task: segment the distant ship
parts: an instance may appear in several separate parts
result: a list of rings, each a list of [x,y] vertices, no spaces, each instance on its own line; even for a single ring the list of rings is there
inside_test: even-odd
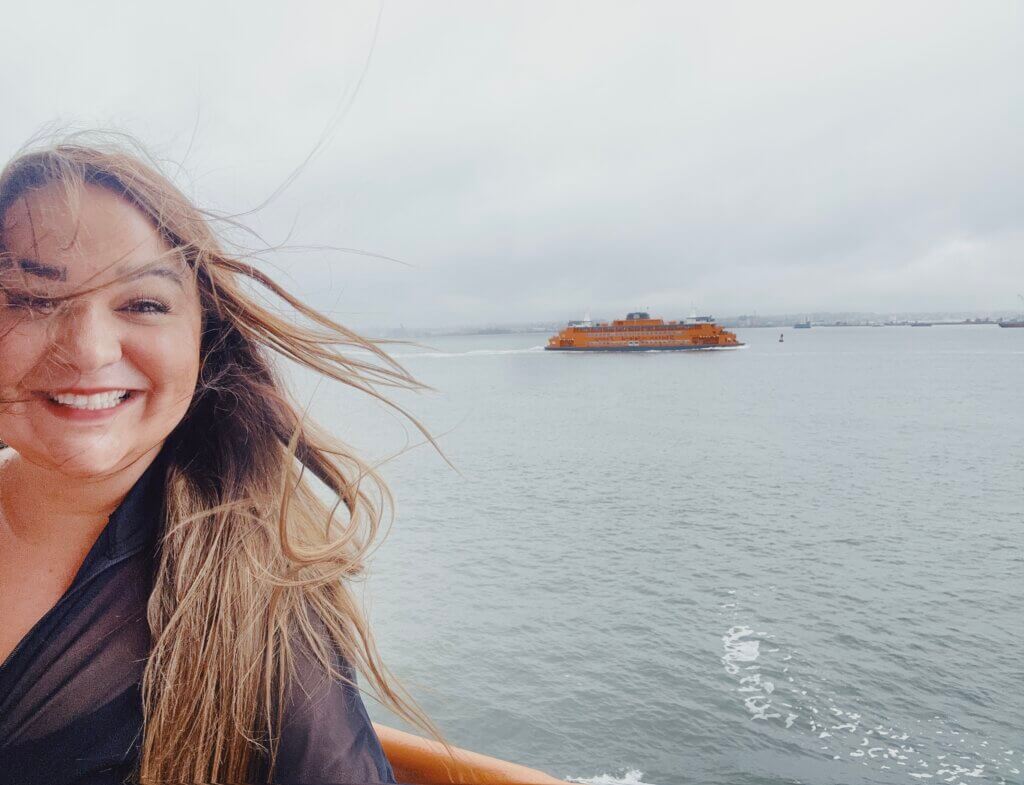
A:
[[[1000,327],[1011,328],[1024,328],[1024,313],[1021,316],[1015,319],[1002,319],[997,322]],[[1024,295],[1018,294],[1017,296],[1024,305]]]
[[[794,329],[811,329],[811,322],[808,320],[802,322],[798,322],[794,325]]]
[[[711,316],[695,316],[685,320],[666,322],[659,318],[651,318],[647,312],[631,312],[625,319],[594,323],[588,319],[581,321],[570,321],[566,327],[550,339],[544,349],[555,351],[639,351],[662,350],[705,350],[734,348],[744,345],[735,335],[716,324]]]
[[[1022,315],[1016,319],[1004,319],[999,321],[998,323],[1000,327],[1011,328],[1024,328],[1024,315]],[[1024,295],[1018,294],[1018,298],[1024,303]]]

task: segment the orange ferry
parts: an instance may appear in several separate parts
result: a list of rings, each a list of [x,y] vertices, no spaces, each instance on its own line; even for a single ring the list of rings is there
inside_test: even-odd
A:
[[[711,316],[695,316],[683,321],[666,322],[661,319],[651,318],[647,312],[634,312],[628,314],[625,319],[594,323],[589,320],[569,322],[567,327],[550,339],[545,349],[556,351],[639,351],[662,350],[703,350],[732,348],[743,346],[734,333],[725,330],[714,322]]]

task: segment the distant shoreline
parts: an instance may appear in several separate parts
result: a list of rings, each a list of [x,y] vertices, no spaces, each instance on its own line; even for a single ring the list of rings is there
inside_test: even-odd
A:
[[[796,322],[809,321],[813,328],[842,327],[925,326],[996,326],[1000,319],[1019,318],[1019,314],[1007,311],[995,313],[909,313],[887,314],[818,313],[790,315],[749,316],[745,315],[725,317],[716,320],[718,324],[731,329],[791,329]],[[538,322],[497,325],[475,325],[440,327],[380,327],[363,329],[364,334],[386,339],[456,336],[516,335],[527,334],[552,335],[564,327],[567,320],[559,322]],[[594,321],[607,321],[614,317],[606,317]]]

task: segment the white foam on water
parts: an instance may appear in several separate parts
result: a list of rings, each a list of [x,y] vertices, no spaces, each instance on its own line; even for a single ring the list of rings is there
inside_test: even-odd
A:
[[[542,345],[519,349],[491,350],[472,350],[462,353],[468,356],[482,356],[505,355],[527,354],[541,352],[545,349]]]
[[[722,638],[725,651],[721,659],[726,671],[732,675],[737,675],[740,669],[736,662],[753,662],[757,660],[760,652],[760,640],[750,640],[749,636],[756,635],[751,628],[744,626],[733,626]]]
[[[963,785],[973,782],[991,782],[995,785],[1024,785],[1021,775],[1024,752],[972,731],[950,725],[948,719],[939,715],[904,719],[902,726],[865,708],[861,712],[845,706],[841,694],[821,676],[814,663],[806,659],[798,649],[779,644],[772,635],[741,624],[733,607],[736,593],[733,589],[723,613],[731,616],[732,625],[722,637],[721,665],[734,682],[734,689],[751,719],[774,725],[781,731],[804,738],[809,751],[817,747],[833,760],[842,760],[885,772],[903,771],[909,778]]]
[[[642,781],[643,772],[636,769],[628,769],[621,778],[607,773],[587,778],[568,777],[567,781],[579,783],[583,783],[586,785],[654,785],[654,783],[646,783]]]
[[[781,718],[781,714],[769,711],[771,708],[771,702],[766,699],[763,695],[755,695],[744,700],[744,706],[754,720],[768,720],[774,718]]]
[[[755,663],[760,655],[761,638],[768,637],[763,633],[758,633],[746,626],[734,626],[728,630],[722,638],[724,650],[721,660],[727,673],[734,676],[740,675],[741,671],[740,663]],[[749,695],[744,698],[744,707],[754,720],[782,719],[782,714],[771,710],[772,704],[769,697],[775,690],[774,682],[763,680],[759,672],[760,666],[753,664],[745,664],[742,668],[743,674],[739,680],[737,691]]]
[[[829,705],[828,710],[834,720],[844,719],[848,721],[825,726],[829,729],[818,734],[818,739],[828,739],[829,749],[834,753],[842,753],[864,765],[876,766],[880,770],[891,771],[893,766],[917,769],[907,772],[908,776],[921,780],[934,778],[954,785],[972,780],[994,781],[998,785],[1008,785],[1008,780],[1000,773],[1008,770],[1007,763],[1013,752],[1004,750],[1001,758],[991,757],[1001,750],[991,750],[989,740],[982,740],[962,731],[951,733],[940,717],[936,719],[943,729],[933,729],[929,737],[911,740],[911,733],[887,723],[863,727],[860,713]],[[936,743],[942,745],[943,754],[935,754],[931,760],[921,757],[922,749]],[[951,750],[948,741],[941,739],[943,735],[956,738],[959,748]],[[820,728],[811,720],[812,732]],[[984,761],[981,756],[987,753],[989,757]]]

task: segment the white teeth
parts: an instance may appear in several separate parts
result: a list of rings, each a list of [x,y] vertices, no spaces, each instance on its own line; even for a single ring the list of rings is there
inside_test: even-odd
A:
[[[51,400],[62,405],[77,409],[98,410],[114,408],[127,396],[127,390],[114,390],[92,395],[58,394],[50,396]]]

